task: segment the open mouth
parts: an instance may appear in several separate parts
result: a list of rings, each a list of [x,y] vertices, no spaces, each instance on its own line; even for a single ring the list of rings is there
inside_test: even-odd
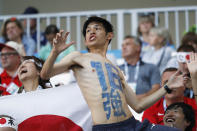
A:
[[[24,69],[20,72],[21,75],[25,73],[27,73],[27,71],[28,70]]]
[[[91,36],[90,36],[89,40],[92,41],[96,39],[96,37],[97,36],[93,35]]]
[[[164,121],[167,123],[171,123],[175,122],[175,119],[171,118],[168,118]]]

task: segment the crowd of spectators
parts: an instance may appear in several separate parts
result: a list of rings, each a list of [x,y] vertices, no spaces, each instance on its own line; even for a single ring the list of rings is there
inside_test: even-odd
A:
[[[142,99],[146,96],[148,96],[153,93],[166,84],[172,74],[173,74],[179,69],[184,78],[184,86],[167,94],[152,106],[145,110],[143,114],[142,121],[147,119],[152,123],[176,127],[183,131],[196,131],[197,127],[197,121],[194,120],[197,118],[197,104],[195,100],[195,95],[192,90],[193,88],[190,70],[187,63],[190,52],[197,53],[197,34],[193,32],[189,32],[184,35],[180,45],[176,51],[168,29],[161,27],[155,27],[153,16],[145,15],[140,18],[138,29],[138,36],[133,36],[129,35],[125,37],[122,43],[122,57],[124,64],[118,65],[125,75],[126,80],[139,99]],[[30,37],[24,30],[27,24],[27,21],[22,22],[15,18],[9,18],[4,23],[2,27],[2,33],[0,39],[0,54],[1,68],[2,68],[0,76],[0,95],[2,96],[28,92],[52,87],[50,84],[49,80],[43,80],[40,76],[40,72],[45,61],[48,57],[53,47],[53,40],[59,31],[56,25],[48,25],[45,30],[46,31],[40,33],[41,50],[36,51],[37,42],[36,20],[31,18],[30,25]],[[64,51],[57,57],[56,62],[60,62],[62,58],[75,50],[73,45]],[[35,14],[40,13],[35,7],[28,7],[22,14]],[[172,117],[177,113],[183,114],[183,118]]]

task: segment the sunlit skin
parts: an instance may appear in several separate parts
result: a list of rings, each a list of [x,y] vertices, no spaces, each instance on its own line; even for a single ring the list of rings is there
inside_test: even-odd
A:
[[[56,36],[53,42],[53,48],[48,58],[45,62],[41,72],[41,78],[47,79],[55,75],[72,69],[84,97],[91,111],[93,121],[93,125],[102,124],[114,123],[126,120],[132,116],[132,115],[128,107],[128,103],[135,111],[140,112],[155,102],[163,96],[167,92],[162,88],[154,95],[148,97],[142,101],[139,101],[134,93],[127,84],[122,73],[119,68],[114,65],[106,58],[106,54],[109,41],[113,38],[113,32],[106,33],[106,32],[102,24],[93,22],[88,25],[88,28],[86,29],[85,44],[89,49],[89,53],[83,54],[79,52],[75,52],[71,53],[63,58],[59,63],[53,65],[59,53],[66,49],[73,44],[73,42],[65,44],[66,39],[69,33],[68,32],[64,35],[62,29]],[[174,88],[178,86],[182,85],[182,77],[175,77],[169,84],[168,82],[169,86]],[[112,104],[117,106],[115,103],[109,102],[114,98],[108,97],[111,92],[111,95],[116,95],[116,99],[120,102],[117,107],[112,108]],[[117,115],[117,110],[121,111],[122,115]],[[180,82],[174,82],[175,79]],[[114,85],[118,85],[115,87],[118,89],[115,89]]]
[[[167,110],[164,116],[163,122],[164,120],[164,125],[172,127],[175,127],[182,130],[183,131],[185,131],[186,127],[189,126],[190,123],[186,121],[185,116],[184,116],[182,108],[178,107],[180,108],[176,108],[168,110]]]

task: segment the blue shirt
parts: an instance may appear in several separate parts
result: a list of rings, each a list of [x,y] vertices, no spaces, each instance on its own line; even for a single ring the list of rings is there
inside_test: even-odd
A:
[[[44,33],[42,31],[40,34],[40,46],[42,46],[46,45],[47,41],[47,40]],[[37,42],[37,31],[36,31],[32,33],[31,36],[35,42],[36,44]]]
[[[155,65],[151,64],[145,63],[142,61],[140,61],[139,67],[139,71],[136,84],[137,84],[136,89],[136,94],[143,94],[147,92],[153,88],[151,87],[155,84],[160,84],[160,74],[159,70]],[[129,64],[127,64],[128,68],[128,76],[129,74],[128,81],[127,80],[128,84],[130,82],[135,82],[134,78],[136,69],[136,65],[134,66],[133,66]],[[125,74],[125,64],[121,65],[120,64],[120,68]]]

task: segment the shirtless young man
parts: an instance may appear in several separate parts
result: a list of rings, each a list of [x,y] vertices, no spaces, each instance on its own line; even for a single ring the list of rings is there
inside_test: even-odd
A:
[[[111,63],[106,57],[106,53],[108,45],[113,37],[113,30],[112,26],[109,22],[102,18],[98,17],[90,17],[85,23],[83,29],[83,34],[85,38],[85,45],[89,48],[89,53],[83,54],[79,52],[75,52],[71,53],[63,58],[60,62],[54,65],[54,63],[58,55],[61,52],[74,43],[65,44],[66,39],[69,33],[67,32],[64,36],[62,31],[56,35],[53,44],[53,48],[48,58],[45,63],[41,72],[41,77],[44,79],[48,79],[55,75],[66,71],[72,69],[84,97],[91,111],[94,126],[93,127],[93,131],[106,130],[112,131],[117,130],[131,130],[129,131],[138,130],[154,130],[165,131],[176,130],[178,129],[157,125],[153,125],[149,123],[141,123],[135,120],[130,111],[128,105],[136,111],[141,112],[145,109],[153,104],[158,100],[164,95],[166,94],[166,89],[163,87],[156,92],[140,101],[137,98],[135,94],[125,81],[124,77],[122,73],[119,68]],[[175,88],[179,87],[183,85],[183,80],[182,76],[178,76],[178,71],[169,81],[167,84],[169,90]]]

